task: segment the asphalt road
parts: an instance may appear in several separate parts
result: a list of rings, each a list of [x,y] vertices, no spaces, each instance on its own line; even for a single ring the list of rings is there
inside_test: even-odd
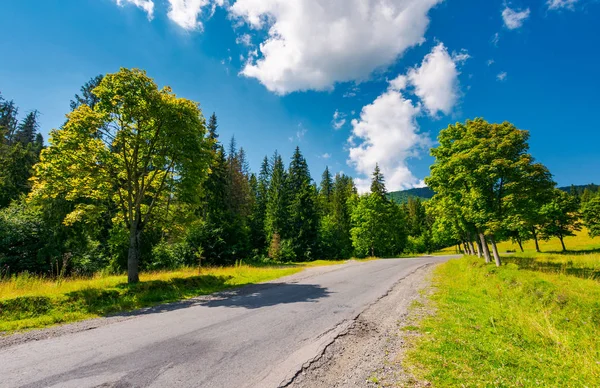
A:
[[[393,287],[402,287],[402,279],[424,265],[445,261],[449,257],[428,257],[413,259],[391,259],[349,264],[310,270],[277,282],[237,290],[230,296],[164,305],[138,314],[134,318],[99,326],[94,329],[10,346],[0,350],[0,387],[9,387],[279,387],[290,381],[303,365],[315,357],[367,307],[383,296]]]

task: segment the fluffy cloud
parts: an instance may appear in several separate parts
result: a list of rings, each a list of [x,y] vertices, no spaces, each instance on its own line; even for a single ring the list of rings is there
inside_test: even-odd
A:
[[[189,30],[202,29],[202,23],[198,20],[204,7],[208,6],[210,4],[210,0],[168,0],[170,7],[169,5],[168,17],[174,22],[184,29]]]
[[[423,42],[423,36],[429,23],[428,11],[443,0],[238,0],[230,8],[230,13],[256,30],[268,29],[268,35],[260,45],[261,57],[249,61],[240,74],[257,79],[271,91],[281,94],[302,90],[328,90],[337,82],[366,79],[375,69],[392,64],[407,48]]]
[[[498,81],[505,81],[507,77],[507,73],[505,72],[500,72],[496,77]]]
[[[132,4],[140,8],[146,12],[149,20],[153,20],[154,8],[154,4],[153,0],[116,0],[117,5],[120,6],[124,6],[126,2],[127,3]]]
[[[449,114],[459,98],[458,76],[457,63],[462,63],[468,59],[469,55],[464,51],[451,57],[443,44],[439,43],[430,53],[426,55],[419,67],[410,69],[407,75],[409,81],[415,88],[414,93],[420,98],[429,114],[434,116],[439,112]]]
[[[346,122],[346,118],[345,120],[346,115],[336,110],[334,113],[332,123],[333,129],[337,130],[341,129],[345,124]]]
[[[574,9],[574,5],[579,1],[577,0],[548,0],[547,3],[548,9],[553,10],[568,9],[572,10]]]
[[[427,149],[433,144],[427,134],[420,133],[417,118],[425,112],[432,116],[440,112],[446,114],[450,113],[457,102],[460,94],[457,65],[467,60],[470,56],[464,50],[450,57],[445,46],[440,42],[425,57],[420,65],[410,69],[406,75],[401,75],[389,81],[387,90],[370,104],[363,107],[359,118],[351,120],[352,134],[348,142],[350,146],[348,164],[352,166],[361,177],[356,180],[358,189],[362,192],[367,191],[370,185],[370,175],[378,163],[386,179],[388,190],[396,190],[424,186],[423,181],[414,176],[407,163],[409,158],[419,156],[423,150]],[[415,87],[412,91],[420,101],[416,103],[402,94],[409,92],[411,86]]]
[[[372,103],[364,107],[360,114],[360,118],[352,120],[352,138],[362,140],[361,144],[350,147],[348,164],[354,167],[357,173],[365,177],[356,179],[356,183],[359,191],[364,192],[368,191],[370,184],[370,175],[378,163],[386,179],[386,183],[389,190],[403,189],[421,185],[422,181],[414,177],[407,164],[407,159],[418,155],[420,151],[430,146],[430,141],[428,137],[419,133],[419,128],[415,118],[422,112],[420,106],[414,104],[411,100],[404,98],[400,91],[390,88]]]
[[[514,10],[506,6],[502,12],[502,16],[505,26],[509,29],[516,29],[521,27],[526,19],[530,16],[530,10],[529,8],[520,11]]]

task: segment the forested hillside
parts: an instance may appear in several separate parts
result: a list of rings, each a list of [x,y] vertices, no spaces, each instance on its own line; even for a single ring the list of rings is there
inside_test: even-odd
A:
[[[399,204],[407,203],[409,198],[418,198],[421,200],[427,200],[432,198],[435,194],[430,188],[426,187],[420,188],[415,188],[397,191],[391,192],[387,195],[391,200]]]

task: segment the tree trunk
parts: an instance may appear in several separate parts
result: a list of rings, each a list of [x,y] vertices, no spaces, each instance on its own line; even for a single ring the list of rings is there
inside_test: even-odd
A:
[[[139,282],[139,270],[140,248],[140,223],[137,219],[130,225],[130,236],[128,256],[128,283],[131,284]]]
[[[563,252],[566,252],[566,247],[564,243],[564,240],[562,235],[559,235],[559,239],[561,243]]]
[[[517,238],[517,241],[520,248],[521,252],[524,252],[523,245],[522,247],[522,242],[521,238]]]
[[[482,250],[481,242],[477,239],[476,238],[477,252],[478,258],[482,258],[483,255]]]
[[[465,242],[463,243],[465,251],[467,255],[471,255],[472,254],[470,250],[469,246],[467,242]]]
[[[500,256],[499,255],[495,240],[492,234],[489,238],[492,246],[493,252],[494,257],[496,266],[499,267],[501,266]]]
[[[471,251],[472,253],[470,254],[475,255],[476,253],[475,248],[473,243],[471,240],[468,243]]]
[[[491,262],[490,251],[489,253],[489,248],[485,239],[485,237],[483,233],[479,233],[479,236],[481,244],[483,248],[483,252],[486,264]]]
[[[537,236],[537,232],[534,225],[534,227],[532,227],[532,233],[535,243],[536,252],[541,252],[539,246],[539,244]]]

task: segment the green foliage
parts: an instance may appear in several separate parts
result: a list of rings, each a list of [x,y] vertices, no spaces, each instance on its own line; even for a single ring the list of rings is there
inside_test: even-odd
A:
[[[155,83],[143,71],[122,69],[118,73],[106,75],[92,93],[99,99],[93,109],[87,105],[81,105],[68,115],[68,120],[62,128],[51,132],[50,146],[42,152],[40,163],[36,167],[34,197],[55,198],[62,195],[68,200],[112,201],[119,210],[119,216],[130,231],[128,269],[131,282],[137,282],[141,248],[141,231],[153,221],[160,207],[167,208],[173,196],[179,201],[192,203],[199,201],[198,190],[208,168],[208,143],[204,136],[206,131],[203,118],[197,104],[191,101],[176,97],[169,88],[159,90]],[[65,217],[65,223],[71,224],[99,211],[97,203],[84,206],[79,204],[75,210]]]
[[[352,242],[358,257],[389,257],[401,254],[405,250],[406,244],[405,220],[404,215],[398,205],[388,200],[385,195],[386,190],[383,177],[376,166],[371,187],[373,191],[369,194],[360,196],[356,195],[351,200],[352,205],[351,218],[353,226],[351,230]]]
[[[271,167],[271,176],[269,182],[268,198],[266,206],[265,217],[265,229],[267,241],[271,241],[274,234],[278,234],[285,237],[287,231],[289,194],[288,193],[287,176],[281,156],[276,152],[272,158]]]
[[[318,243],[318,232],[319,224],[318,219],[319,213],[317,199],[317,190],[312,184],[308,166],[298,147],[296,147],[287,175],[287,183],[290,203],[288,209],[289,222],[288,223],[288,229],[286,234],[291,241],[292,249],[296,257],[300,260],[312,260],[316,259]]]
[[[546,239],[553,237],[557,237],[561,242],[563,250],[567,250],[564,244],[564,237],[571,236],[575,236],[574,232],[581,230],[581,226],[579,210],[579,202],[577,198],[557,189],[553,191],[552,201],[542,206],[541,211],[545,221],[541,228],[541,238]]]
[[[585,227],[587,228],[591,237],[595,237],[600,236],[600,195],[597,194],[594,196],[583,205],[582,210],[582,216]]]
[[[441,131],[439,137],[439,146],[431,151],[436,160],[431,169],[431,176],[426,179],[427,184],[436,192],[433,208],[439,218],[447,218],[446,224],[453,223],[458,238],[467,244],[482,239],[485,234],[493,246],[496,264],[500,266],[500,259],[496,252],[496,239],[509,235],[520,237],[532,230],[542,222],[541,208],[551,195],[551,191],[554,184],[546,167],[534,161],[533,157],[528,153],[528,144],[529,132],[518,129],[511,123],[491,124],[482,119],[468,120],[465,124],[457,123]],[[486,260],[490,259],[484,245]]]

